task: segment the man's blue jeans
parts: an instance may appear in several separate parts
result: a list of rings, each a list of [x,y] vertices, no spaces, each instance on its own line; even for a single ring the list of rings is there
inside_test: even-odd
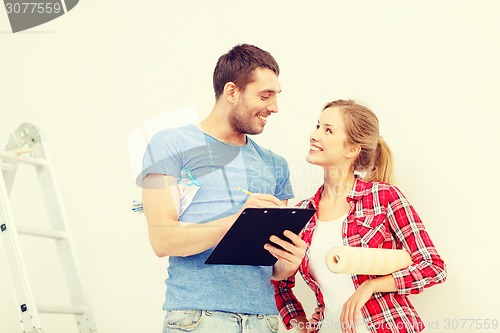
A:
[[[183,332],[200,333],[278,333],[278,315],[260,315],[244,314],[216,311],[194,310],[175,310],[173,311],[167,311],[164,322],[163,333],[179,333]]]

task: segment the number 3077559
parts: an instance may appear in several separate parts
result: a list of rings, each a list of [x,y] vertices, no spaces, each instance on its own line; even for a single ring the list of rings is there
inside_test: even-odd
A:
[[[59,13],[63,10],[60,3],[43,3],[31,2],[15,3],[11,3],[7,2],[5,5],[8,14],[14,13],[15,14],[46,14]]]

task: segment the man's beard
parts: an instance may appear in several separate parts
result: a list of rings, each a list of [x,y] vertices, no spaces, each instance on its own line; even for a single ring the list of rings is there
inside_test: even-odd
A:
[[[249,115],[246,105],[243,100],[242,102],[232,108],[229,117],[229,122],[232,128],[236,131],[242,133],[252,135],[259,134],[264,130],[261,128],[255,128],[255,126],[251,126],[255,123],[253,118],[256,118],[256,115]]]

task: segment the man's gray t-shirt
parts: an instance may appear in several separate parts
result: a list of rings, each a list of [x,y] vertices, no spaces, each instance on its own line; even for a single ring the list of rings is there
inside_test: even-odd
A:
[[[235,188],[240,186],[252,192],[272,194],[281,200],[293,198],[293,193],[290,182],[290,175],[287,163],[281,156],[259,146],[247,136],[247,143],[243,146],[233,146],[222,142],[204,133],[195,124],[159,131],[150,141],[143,162],[143,177],[150,173],[169,175],[181,180],[185,187],[194,186],[199,188],[191,202],[179,217],[179,221],[186,222],[204,223],[236,213],[240,210],[248,196]],[[208,310],[255,314],[277,314],[273,287],[271,283],[272,267],[267,266],[209,265],[203,263],[214,249],[210,249],[201,253],[186,257],[170,256],[169,261],[166,296],[164,310]]]

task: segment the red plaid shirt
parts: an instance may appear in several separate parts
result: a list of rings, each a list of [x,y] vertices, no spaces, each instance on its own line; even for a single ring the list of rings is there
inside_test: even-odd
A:
[[[425,288],[444,281],[446,277],[445,265],[435,248],[418,215],[399,189],[387,183],[366,182],[357,177],[355,183],[347,198],[350,205],[347,220],[341,229],[344,246],[396,249],[405,249],[411,256],[413,264],[407,268],[391,273],[398,288],[397,292],[375,292],[361,310],[367,326],[372,333],[393,332],[419,332],[425,327],[407,296],[420,293]],[[273,282],[278,309],[287,329],[291,328],[290,322],[294,317],[306,315],[301,304],[296,298],[292,290],[295,284],[295,275],[286,280]],[[317,212],[303,229],[301,237],[308,245],[305,257],[298,269],[307,284],[315,293],[317,300],[317,311],[322,322],[324,307],[323,296],[317,282],[311,277],[309,269],[309,250],[316,224]],[[296,207],[317,209],[323,189],[323,185],[312,198],[300,202]],[[352,275],[353,287],[358,288],[364,281],[378,277],[371,275]]]

